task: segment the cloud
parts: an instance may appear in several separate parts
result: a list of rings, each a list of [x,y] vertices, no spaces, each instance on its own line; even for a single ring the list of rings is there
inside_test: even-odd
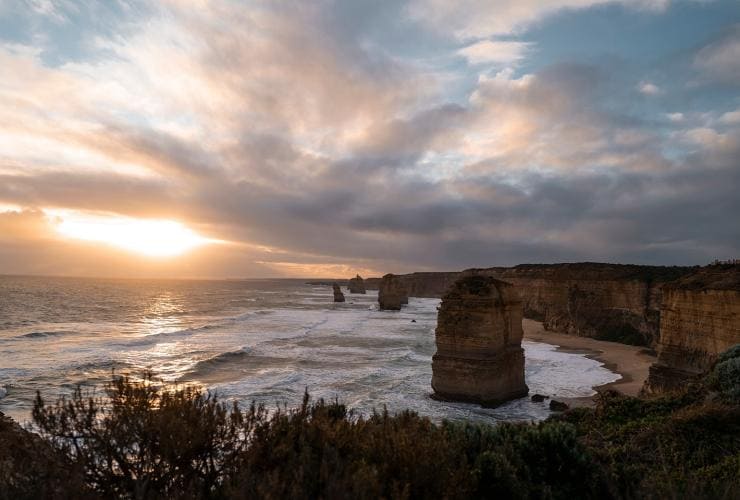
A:
[[[489,40],[491,34],[509,34],[562,8],[586,8],[595,2],[500,2],[495,17],[487,2],[471,2],[450,13],[449,4],[439,5],[438,15],[449,14],[449,28],[465,39],[447,43],[455,65],[453,76],[427,60],[390,52],[370,38],[370,27],[359,37],[341,19],[326,14],[322,4],[204,2],[168,2],[156,7],[157,13],[108,35],[89,36],[92,55],[52,65],[31,45],[1,47],[0,104],[0,204],[24,208],[0,216],[0,272],[38,272],[58,274],[101,274],[112,268],[124,275],[251,276],[428,270],[560,260],[613,260],[652,263],[701,263],[738,251],[740,236],[727,214],[736,213],[740,140],[733,111],[700,114],[659,108],[663,99],[650,100],[653,109],[633,105],[635,76],[609,65],[564,62],[518,72],[513,68],[530,49],[529,42]],[[51,233],[44,215],[50,208],[182,220],[200,234],[235,243],[202,249],[161,267],[123,253],[108,254],[94,246],[63,240]]]
[[[654,84],[650,82],[643,81],[638,84],[637,88],[639,92],[645,95],[649,96],[653,96],[661,94],[662,92],[661,88]]]
[[[700,49],[694,57],[694,66],[702,72],[706,78],[723,83],[734,85],[740,85],[740,23],[731,26],[720,36]]]
[[[735,125],[740,124],[740,109],[733,111],[729,111],[722,114],[719,121],[724,124]]]
[[[492,63],[509,66],[515,64],[524,58],[531,47],[531,43],[515,41],[487,40],[481,40],[458,50],[458,54],[466,58],[470,64],[477,64]]]
[[[669,0],[557,0],[545,2],[537,0],[503,0],[499,1],[477,0],[465,0],[457,2],[449,2],[445,0],[411,0],[408,9],[410,16],[425,23],[434,29],[452,35],[461,40],[486,38],[493,35],[509,35],[523,31],[531,25],[559,11],[569,9],[583,9],[609,3],[617,3],[632,8],[648,11],[664,11],[669,4]]]

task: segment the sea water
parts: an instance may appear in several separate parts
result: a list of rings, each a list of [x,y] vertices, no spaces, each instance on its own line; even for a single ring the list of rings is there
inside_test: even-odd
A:
[[[293,406],[299,405],[306,390],[314,398],[336,399],[359,412],[412,410],[436,420],[465,419],[486,422],[540,420],[550,415],[547,405],[522,398],[490,410],[472,404],[441,402],[431,399],[431,358],[435,350],[434,333],[439,299],[412,298],[402,311],[378,311],[376,291],[363,295],[346,294],[347,303],[333,303],[331,287],[310,285],[300,280],[242,280],[222,281],[120,280],[0,276],[0,410],[20,421],[28,421],[36,390],[49,402],[79,386],[99,386],[110,378],[111,372],[141,375],[147,369],[163,380],[185,384],[196,384],[216,392],[223,400]],[[594,395],[593,387],[616,380],[620,377],[585,355],[561,352],[549,344],[525,341],[525,373],[530,392],[563,398]]]

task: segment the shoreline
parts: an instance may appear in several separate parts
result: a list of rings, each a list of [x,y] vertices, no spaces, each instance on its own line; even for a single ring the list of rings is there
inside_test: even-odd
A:
[[[614,389],[628,396],[638,396],[641,389],[648,375],[650,365],[656,361],[657,357],[649,352],[645,346],[635,346],[554,332],[545,330],[543,324],[534,320],[524,319],[522,324],[525,340],[555,345],[559,351],[580,354],[600,362],[609,370],[618,374],[622,377],[614,382],[592,387],[596,391],[607,389]],[[575,398],[556,398],[567,403],[572,407],[585,406],[594,406],[593,396]]]

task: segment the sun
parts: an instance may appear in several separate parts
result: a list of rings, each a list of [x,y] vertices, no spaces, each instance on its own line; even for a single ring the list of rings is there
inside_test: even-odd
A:
[[[212,243],[216,241],[201,236],[181,223],[173,220],[153,219],[138,219],[125,217],[67,213],[56,216],[56,231],[68,238],[103,243],[151,257],[172,257],[180,255],[205,244]]]

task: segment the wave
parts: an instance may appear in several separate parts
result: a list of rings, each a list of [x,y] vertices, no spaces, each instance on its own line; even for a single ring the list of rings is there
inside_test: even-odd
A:
[[[183,337],[195,334],[221,329],[244,321],[256,315],[261,315],[270,314],[274,311],[268,310],[257,310],[240,314],[236,316],[220,318],[211,323],[199,326],[190,327],[167,332],[155,333],[149,334],[132,341],[124,342],[128,346],[136,346],[147,345],[153,343],[158,343],[165,339]]]
[[[235,370],[243,373],[245,372],[256,371],[267,368],[285,366],[296,360],[289,358],[274,357],[257,354],[249,347],[245,347],[235,351],[229,351],[218,354],[210,358],[199,361],[193,367],[183,378],[184,380],[205,378],[209,379],[215,377],[228,379]]]
[[[71,334],[75,332],[63,331],[36,331],[20,335],[15,338],[43,338],[61,336]]]

